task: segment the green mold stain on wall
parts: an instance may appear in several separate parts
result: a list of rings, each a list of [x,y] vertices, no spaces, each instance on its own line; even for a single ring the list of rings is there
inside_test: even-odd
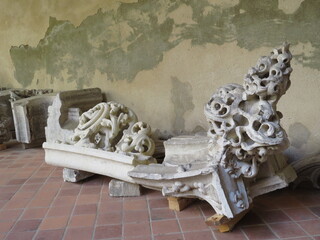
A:
[[[172,84],[171,95],[171,100],[174,107],[174,116],[175,116],[173,124],[173,129],[180,130],[185,130],[185,123],[184,116],[187,111],[190,111],[194,109],[193,99],[192,92],[192,86],[188,83],[183,82],[181,81],[176,77],[172,77],[171,80]]]
[[[206,0],[165,0],[161,1],[153,0],[141,0],[136,3],[121,3],[117,10],[104,12],[100,10],[95,14],[88,17],[77,27],[68,21],[60,21],[51,17],[49,27],[43,39],[34,47],[23,45],[19,47],[12,47],[10,53],[15,69],[15,79],[24,86],[30,85],[33,80],[36,71],[43,70],[50,75],[53,82],[57,80],[62,81],[76,82],[79,89],[85,84],[89,85],[94,75],[96,70],[107,74],[110,81],[123,80],[132,81],[140,71],[154,69],[163,59],[163,54],[176,46],[182,41],[191,40],[193,45],[220,44],[236,41],[239,47],[251,50],[264,46],[276,46],[287,40],[293,45],[300,43],[310,43],[313,50],[309,55],[302,54],[294,57],[305,66],[320,70],[320,36],[319,32],[320,20],[320,0],[304,0],[296,12],[287,15],[279,9],[277,0],[240,0],[238,4],[232,7],[224,8]],[[185,5],[192,9],[192,23],[177,21],[174,11]]]

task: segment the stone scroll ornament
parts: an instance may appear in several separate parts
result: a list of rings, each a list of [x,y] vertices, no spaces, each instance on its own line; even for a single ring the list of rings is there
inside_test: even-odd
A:
[[[234,178],[242,176],[249,178],[255,177],[258,172],[260,164],[266,161],[268,155],[281,151],[288,147],[288,140],[285,130],[280,126],[281,112],[277,111],[276,105],[281,96],[285,94],[290,85],[290,74],[292,70],[290,63],[292,56],[289,50],[289,44],[284,43],[282,47],[273,50],[269,56],[260,57],[255,67],[250,68],[245,76],[243,86],[236,84],[229,84],[220,88],[214,93],[209,101],[205,106],[204,112],[209,123],[209,128],[208,135],[211,139],[209,143],[209,156],[214,162],[218,163]]]
[[[151,137],[151,129],[149,125],[143,122],[139,122],[135,113],[130,109],[120,103],[112,102],[102,102],[82,114],[79,120],[79,124],[75,130],[72,139],[75,146],[77,146],[100,149],[107,151],[139,156],[152,156],[155,150],[155,145]]]

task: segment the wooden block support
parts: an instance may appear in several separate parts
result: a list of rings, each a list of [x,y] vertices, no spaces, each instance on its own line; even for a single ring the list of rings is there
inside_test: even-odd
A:
[[[209,226],[213,226],[217,227],[220,232],[227,232],[231,231],[238,222],[248,213],[250,209],[248,209],[233,217],[235,218],[229,219],[223,215],[216,214],[208,218],[207,217],[206,224]]]
[[[168,197],[167,199],[169,204],[169,209],[176,211],[181,211],[191,204],[191,203],[195,201],[195,199],[189,198],[172,197]]]
[[[6,144],[0,144],[0,151],[3,150],[7,149],[7,148]]]

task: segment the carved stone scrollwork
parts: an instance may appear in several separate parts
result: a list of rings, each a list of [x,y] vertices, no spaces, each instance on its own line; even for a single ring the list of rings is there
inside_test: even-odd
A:
[[[130,152],[133,154],[140,154],[148,156],[152,156],[155,150],[155,144],[153,140],[151,138],[151,127],[147,124],[143,122],[138,122],[131,126],[130,130],[125,130],[122,138],[118,143],[116,146],[116,152]]]
[[[284,149],[288,146],[288,141],[287,136],[284,130],[280,125],[280,121],[282,114],[276,110],[276,105],[281,96],[286,92],[290,85],[289,77],[292,70],[290,66],[291,55],[288,44],[284,44],[282,48],[274,49],[270,56],[264,56],[259,59],[255,67],[249,69],[248,73],[245,77],[243,86],[236,84],[230,84],[220,88],[211,98],[205,107],[205,114],[209,123],[210,128],[208,134],[212,139],[209,144],[209,154],[214,161],[222,165],[232,177],[238,177],[241,175],[248,178],[256,176],[258,172],[259,164],[267,160],[267,155],[273,154]]]
[[[155,150],[155,146],[154,142],[151,138],[151,127],[147,124],[143,122],[138,122],[137,116],[135,114],[132,110],[121,104],[114,102],[110,102],[104,103],[104,102],[96,105],[96,106],[85,112],[80,117],[79,124],[75,130],[72,139],[75,146],[80,146],[84,147],[100,149],[112,152],[123,153],[136,156],[137,157],[147,156],[148,157],[152,156]]]
[[[119,136],[119,133],[122,134],[122,131],[126,129],[132,125],[137,122],[137,118],[134,112],[123,105],[118,103],[113,102],[103,103],[98,104],[94,107],[87,111],[82,114],[79,120],[79,124],[75,130],[72,139],[75,143],[76,146],[80,146],[92,148],[100,148],[104,150],[110,151],[114,151],[116,142],[123,136]]]

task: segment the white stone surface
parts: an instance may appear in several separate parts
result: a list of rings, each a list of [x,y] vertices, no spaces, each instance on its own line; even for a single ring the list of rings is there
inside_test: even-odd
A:
[[[63,171],[63,178],[65,182],[74,182],[72,183],[78,182],[85,179],[90,177],[94,175],[95,174],[84,171],[77,170],[68,168],[64,168]]]
[[[193,162],[207,162],[208,150],[208,145],[210,138],[206,136],[177,136],[179,137],[174,137],[164,142],[165,152],[164,165],[174,165],[187,164]]]
[[[45,160],[48,164],[61,167],[79,170],[103,175],[129,182],[135,183],[134,182],[131,177],[129,177],[127,173],[132,170],[136,165],[140,164],[144,164],[155,163],[155,160],[152,158],[147,158],[143,160],[139,159],[138,160],[135,156],[131,156],[102,150],[71,145],[56,143],[52,143],[46,142],[42,144],[45,151]]]
[[[71,138],[74,133],[74,129],[77,127],[81,113],[86,111],[102,101],[102,94],[100,88],[93,88],[91,89],[65,91],[58,93],[52,104],[48,109],[49,117],[48,115],[47,126],[45,129],[46,141],[49,142],[72,142]]]
[[[109,182],[109,195],[113,197],[130,197],[141,196],[141,189],[140,185],[126,182],[113,179]]]

